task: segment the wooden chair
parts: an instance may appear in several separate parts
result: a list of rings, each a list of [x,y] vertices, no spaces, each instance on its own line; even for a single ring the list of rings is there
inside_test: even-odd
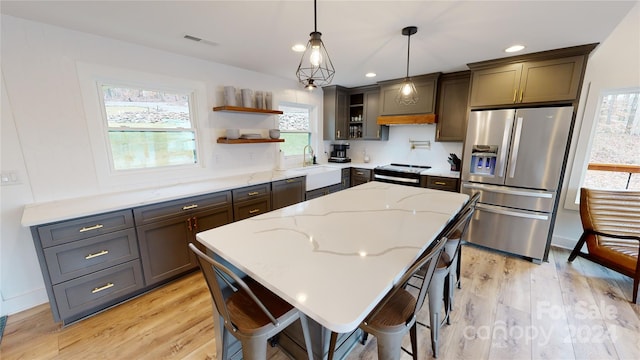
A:
[[[267,340],[279,333],[299,318],[302,326],[308,358],[312,360],[312,349],[306,316],[297,309],[249,277],[244,281],[233,272],[222,264],[212,259],[190,243],[189,248],[195,253],[211,294],[215,312],[220,318],[220,323],[225,326],[216,330],[222,333],[222,344],[215,344],[222,347],[222,359],[228,359],[232,354],[228,354],[228,336],[232,335],[242,343],[242,356],[244,360],[258,359],[262,360],[266,359]],[[230,288],[233,292],[225,297],[223,293],[223,288]]]
[[[413,360],[417,360],[418,351],[417,346],[416,314],[423,305],[428,287],[437,262],[444,248],[447,238],[443,237],[436,241],[429,251],[422,255],[404,274],[391,290],[359,326],[365,333],[375,335],[378,343],[377,348],[379,360],[399,359],[402,351],[401,345],[403,337],[410,331],[412,353]],[[412,279],[414,274],[422,268],[426,269],[425,275],[422,281],[421,289],[416,298],[406,289],[407,282]],[[330,341],[328,359],[332,360],[338,334],[332,331]]]
[[[639,294],[640,270],[640,263],[638,255],[640,250],[640,191],[620,190],[600,190],[581,188],[580,201],[580,215],[583,228],[583,233],[569,257],[568,261],[572,262],[577,256],[583,257],[634,279],[632,302],[638,305],[640,298]],[[581,252],[582,247],[586,242],[588,253]]]

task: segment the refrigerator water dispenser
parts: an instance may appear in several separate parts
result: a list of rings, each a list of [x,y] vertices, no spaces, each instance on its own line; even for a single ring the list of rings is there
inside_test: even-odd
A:
[[[494,176],[495,174],[496,163],[498,152],[498,145],[474,145],[472,149],[472,154],[471,158],[470,171],[471,174],[481,175],[485,175]]]

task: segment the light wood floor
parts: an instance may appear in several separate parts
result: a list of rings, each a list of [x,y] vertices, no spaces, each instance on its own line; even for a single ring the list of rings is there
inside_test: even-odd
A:
[[[569,251],[553,248],[548,262],[540,265],[466,245],[463,249],[462,290],[456,290],[452,324],[442,328],[441,359],[640,359],[640,306],[630,304],[632,280],[578,257],[572,264],[567,263]],[[166,286],[65,328],[53,322],[48,305],[43,305],[9,317],[0,349],[0,358],[5,360],[16,359],[213,359],[215,352],[211,300],[202,276],[196,272]],[[371,337],[365,346],[357,345],[346,359],[373,359],[377,358],[375,337]],[[419,327],[419,359],[432,358],[428,328]],[[277,348],[269,348],[269,359],[284,359],[288,358]],[[419,315],[425,323],[428,318],[428,307]],[[403,354],[401,359],[410,359],[409,355]]]

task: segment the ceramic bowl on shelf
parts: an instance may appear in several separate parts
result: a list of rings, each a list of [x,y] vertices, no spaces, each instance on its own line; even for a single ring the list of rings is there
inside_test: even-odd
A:
[[[226,132],[226,138],[229,139],[237,139],[241,136],[240,135],[239,129],[227,129]]]
[[[269,132],[269,137],[272,139],[279,139],[280,137],[280,130],[278,129],[270,129]]]

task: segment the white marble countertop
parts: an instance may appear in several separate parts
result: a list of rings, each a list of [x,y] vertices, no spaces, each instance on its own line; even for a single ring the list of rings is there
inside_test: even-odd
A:
[[[84,197],[30,204],[25,206],[21,221],[22,226],[27,227],[114,211],[199,195],[280,180],[306,175],[304,171],[299,168],[285,170],[278,170],[255,172],[194,182],[188,182],[166,186],[153,188],[101,194]],[[340,168],[357,167],[371,169],[383,164],[371,163],[327,163],[319,165],[325,165]],[[459,178],[459,173],[435,169],[428,169],[423,174],[435,176],[445,176]],[[307,171],[313,171],[312,165]]]
[[[354,330],[418,256],[426,249],[467,201],[468,195],[378,182],[374,181],[341,191],[197,234],[197,240],[258,281],[325,327],[340,333]]]

